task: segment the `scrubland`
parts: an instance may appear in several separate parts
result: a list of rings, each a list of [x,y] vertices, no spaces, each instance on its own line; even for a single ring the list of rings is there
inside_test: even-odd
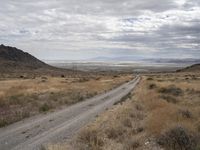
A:
[[[23,119],[40,113],[44,113],[58,109],[62,109],[62,108],[84,100],[111,89],[125,82],[126,82],[132,78],[132,76],[128,75],[90,75],[88,76],[80,76],[72,77],[62,76],[58,77],[44,76],[32,78],[25,78],[23,77],[12,79],[1,78],[0,83],[0,127],[2,127],[15,122]]]
[[[173,74],[159,74],[143,75],[141,81],[136,89],[126,97],[126,101],[122,100],[122,102],[115,105],[112,109],[107,111],[96,118],[96,120],[85,127],[83,127],[73,139],[65,144],[49,145],[48,150],[69,150],[73,149],[78,150],[149,150],[200,150],[200,74],[178,73]]]

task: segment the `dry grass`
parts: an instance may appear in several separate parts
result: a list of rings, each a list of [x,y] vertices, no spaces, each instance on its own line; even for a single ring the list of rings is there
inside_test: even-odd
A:
[[[0,127],[4,126],[11,123],[15,122],[27,117],[43,112],[45,112],[59,108],[59,110],[61,106],[65,106],[73,104],[84,100],[93,96],[104,92],[113,88],[126,81],[131,79],[130,75],[117,76],[111,75],[92,75],[94,76],[69,78],[65,77],[52,77],[46,76],[40,77],[33,79],[6,79],[0,81]]]
[[[185,74],[173,74],[171,75],[165,75],[155,76],[151,78],[154,80],[149,80],[143,83],[144,85],[147,84],[152,83],[156,85],[156,88],[153,90],[144,90],[147,92],[143,95],[138,95],[148,113],[148,117],[146,119],[146,125],[147,133],[151,136],[155,138],[159,141],[160,139],[164,139],[164,142],[160,145],[167,149],[171,149],[175,150],[184,149],[184,150],[188,149],[197,149],[200,141],[196,140],[199,135],[199,131],[197,129],[197,125],[199,121],[200,113],[200,101],[198,92],[200,89],[200,82],[198,73],[194,76],[197,78],[185,78]],[[186,140],[186,142],[180,144],[180,141],[183,141]],[[194,92],[188,92],[192,88]],[[184,133],[183,137],[180,136]]]
[[[155,150],[155,149],[159,150],[163,149],[170,150],[198,150],[200,143],[199,139],[200,131],[200,85],[200,74],[161,74],[159,75],[143,76],[143,79],[133,94],[132,98],[127,96],[128,100],[124,101],[115,106],[113,109],[109,110],[98,117],[95,122],[91,123],[86,127],[85,126],[71,142],[62,146],[70,145],[70,149],[80,150],[84,149],[99,150]],[[59,147],[52,150],[61,150]]]

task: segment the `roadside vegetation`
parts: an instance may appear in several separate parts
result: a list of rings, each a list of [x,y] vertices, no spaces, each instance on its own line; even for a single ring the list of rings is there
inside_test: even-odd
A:
[[[81,77],[68,77],[63,75],[59,77],[41,76],[43,77],[30,78],[6,79],[1,79],[0,82],[0,127],[2,127],[12,123],[34,115],[40,113],[44,113],[65,107],[76,103],[92,97],[96,95],[107,91],[125,82],[126,82],[133,77],[129,75],[93,75]]]
[[[66,144],[51,145],[47,148],[50,150],[62,150],[66,149],[73,150],[156,150],[200,150],[200,78],[200,74],[187,74],[180,73],[178,74],[162,74],[143,76],[141,81],[137,88],[132,93],[111,109],[96,118],[96,120],[85,127],[74,137],[72,141]]]

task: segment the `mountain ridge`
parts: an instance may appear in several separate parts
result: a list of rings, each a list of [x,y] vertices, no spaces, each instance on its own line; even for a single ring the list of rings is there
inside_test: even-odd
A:
[[[20,75],[30,76],[35,77],[33,76],[47,75],[56,76],[65,75],[69,75],[73,73],[73,71],[68,69],[64,69],[51,66],[40,60],[28,53],[15,47],[7,46],[6,46],[2,44],[0,46],[0,76],[17,77],[22,76]]]
[[[200,62],[199,64],[195,64],[182,69],[176,71],[179,72],[200,72]]]
[[[1,68],[5,66],[8,67],[15,69],[18,67],[22,69],[32,69],[45,68],[49,68],[50,66],[46,64],[30,54],[14,47],[6,46],[2,44],[0,46],[0,60]]]

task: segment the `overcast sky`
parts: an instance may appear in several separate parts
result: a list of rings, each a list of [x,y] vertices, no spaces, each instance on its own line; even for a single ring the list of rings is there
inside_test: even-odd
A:
[[[200,0],[113,0],[0,0],[0,43],[11,46],[15,46],[28,52],[36,56],[41,59],[50,60],[66,59],[69,60],[75,59],[76,60],[100,57],[116,57],[127,56],[137,58],[200,58]]]

